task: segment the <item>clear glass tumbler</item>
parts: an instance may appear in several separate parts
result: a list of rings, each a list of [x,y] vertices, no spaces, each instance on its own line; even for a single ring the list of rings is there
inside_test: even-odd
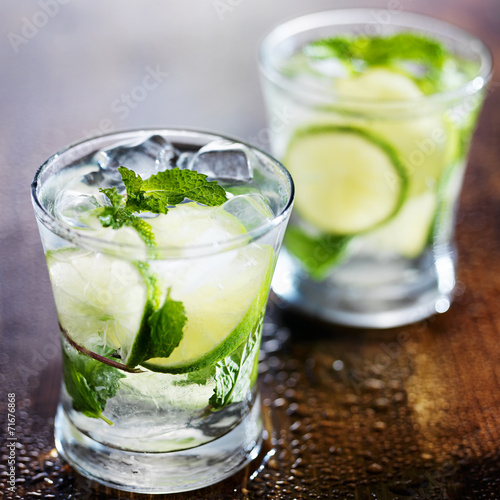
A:
[[[32,200],[40,232],[58,314],[63,360],[63,385],[55,425],[56,447],[63,458],[78,472],[101,483],[129,492],[168,493],[195,489],[212,484],[234,473],[258,455],[261,444],[261,418],[256,379],[261,332],[271,279],[293,201],[293,182],[284,167],[264,152],[224,137],[198,131],[157,129],[115,133],[79,142],[50,157],[37,171],[32,186]],[[124,206],[136,194],[135,202],[143,204],[145,196],[171,196],[162,210],[140,213]],[[211,202],[214,191],[224,187],[226,201]],[[122,167],[134,172],[134,180],[125,187]],[[205,186],[206,203],[200,202],[199,185]],[[185,182],[183,194],[172,198]],[[143,183],[140,194],[135,190],[138,182]]]
[[[386,328],[415,322],[449,308],[455,284],[455,251],[453,241],[455,214],[469,147],[491,72],[491,56],[482,42],[461,29],[429,17],[397,11],[358,8],[315,13],[280,24],[263,41],[260,52],[260,68],[268,115],[268,129],[273,155],[282,161],[293,177],[296,188],[295,205],[273,282],[273,289],[288,305],[332,323],[357,327]]]

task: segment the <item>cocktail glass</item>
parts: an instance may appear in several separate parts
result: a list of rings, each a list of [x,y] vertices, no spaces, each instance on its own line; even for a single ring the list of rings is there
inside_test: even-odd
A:
[[[133,492],[166,493],[191,490],[214,483],[234,473],[258,455],[261,445],[261,423],[257,379],[260,339],[271,278],[293,201],[293,184],[287,171],[277,161],[259,150],[224,137],[196,131],[162,129],[121,132],[77,142],[49,158],[37,171],[32,186],[32,200],[44,248],[58,315],[63,357],[63,384],[55,425],[56,447],[62,457],[78,472],[105,485]],[[99,188],[124,190],[117,167],[124,166],[145,179],[164,170],[196,170],[226,189],[228,201],[218,206],[206,206],[186,200],[164,213],[142,215],[154,233],[155,243],[147,245],[134,226],[104,227],[95,212],[109,206]]]
[[[268,111],[271,151],[290,171],[296,186],[296,202],[273,283],[273,290],[289,305],[330,322],[357,327],[386,328],[414,322],[449,309],[454,290],[456,254],[453,241],[455,214],[470,142],[491,73],[491,57],[483,43],[463,30],[429,17],[404,12],[361,8],[315,13],[289,21],[275,28],[263,41],[260,54],[262,81]],[[348,68],[323,53],[303,51],[312,42],[340,36],[385,37],[410,32],[415,36],[438,42],[450,55],[441,69],[443,88],[431,90],[433,72],[427,79],[420,74],[420,61],[397,62],[390,67],[384,60],[366,70],[363,60],[347,59]],[[436,53],[424,52],[423,62],[441,53],[439,48]]]

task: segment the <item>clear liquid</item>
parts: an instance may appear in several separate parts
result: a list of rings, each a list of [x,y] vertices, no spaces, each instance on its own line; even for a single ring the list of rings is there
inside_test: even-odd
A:
[[[100,419],[89,418],[81,412],[76,410],[63,382],[61,403],[67,418],[82,433],[98,443],[122,450],[141,452],[163,453],[193,448],[214,441],[234,429],[250,412],[255,402],[256,388],[248,381],[244,399],[213,412],[208,403],[214,391],[215,383],[213,377],[207,377],[202,373],[192,372],[189,376],[185,374],[177,375],[156,373],[145,369],[142,373],[123,373],[124,378],[120,379],[116,395],[108,400],[104,412],[106,418],[112,422],[112,426]],[[73,349],[63,338],[63,349]],[[252,355],[258,358],[258,341]],[[190,378],[200,380],[202,383],[190,382]],[[260,336],[260,330],[255,335]]]

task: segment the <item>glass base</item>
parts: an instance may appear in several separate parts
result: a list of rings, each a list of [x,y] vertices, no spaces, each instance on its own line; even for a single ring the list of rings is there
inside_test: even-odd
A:
[[[342,266],[324,281],[315,281],[307,277],[293,258],[285,251],[281,251],[272,285],[273,292],[289,306],[302,313],[330,323],[349,327],[382,329],[406,325],[417,322],[434,314],[444,312],[449,309],[455,282],[455,266],[452,252],[449,248],[438,255],[430,250],[415,262],[411,263],[407,260],[374,263],[373,260],[357,260]]]
[[[62,407],[59,406],[55,422],[55,443],[59,454],[80,474],[107,486],[121,490],[139,493],[164,494],[195,490],[218,482],[232,475],[258,456],[262,443],[262,428],[260,400],[258,397],[251,411],[238,426],[222,437],[203,445],[182,451],[163,453],[144,453],[132,452],[103,445],[80,432],[67,417]]]

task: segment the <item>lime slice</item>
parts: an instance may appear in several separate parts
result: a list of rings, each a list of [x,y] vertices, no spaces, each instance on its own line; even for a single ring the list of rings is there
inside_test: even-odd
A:
[[[418,99],[424,95],[416,83],[409,77],[399,72],[385,68],[379,67],[367,69],[362,73],[353,77],[341,78],[336,81],[336,90],[340,96],[375,101],[405,101]],[[362,101],[359,105],[363,105]]]
[[[355,234],[369,230],[386,221],[396,214],[405,198],[407,183],[406,171],[394,149],[386,142],[360,128],[334,125],[317,125],[298,131],[291,140],[284,162],[294,178],[296,186],[296,209],[303,219],[312,224],[322,232],[340,234]]]
[[[250,244],[248,246],[190,264],[191,268],[183,273],[171,276],[169,283],[172,298],[182,302],[186,311],[187,321],[183,331],[183,338],[168,358],[152,358],[140,364],[150,370],[172,373],[183,373],[202,369],[227,356],[243,342],[262,318],[269,291],[273,252],[271,247],[267,245]]]
[[[437,207],[437,194],[428,191],[418,196],[408,198],[399,212],[392,220],[382,227],[376,230],[367,237],[367,241],[374,243],[380,249],[387,251],[394,252],[407,258],[415,258],[423,251],[428,242],[429,234],[436,211]]]
[[[147,270],[140,264],[78,248],[66,247],[47,252],[46,258],[61,327],[74,342],[93,351],[102,346],[109,347],[118,351],[123,361],[128,364],[135,340],[147,327],[147,319],[153,308],[155,290],[151,281],[145,278]]]
[[[240,235],[246,232],[241,222],[235,217],[229,214],[221,207],[211,207],[199,205],[195,202],[188,202],[170,208],[167,214],[163,214],[146,220],[152,227],[158,247],[165,246],[181,247],[213,244]]]

